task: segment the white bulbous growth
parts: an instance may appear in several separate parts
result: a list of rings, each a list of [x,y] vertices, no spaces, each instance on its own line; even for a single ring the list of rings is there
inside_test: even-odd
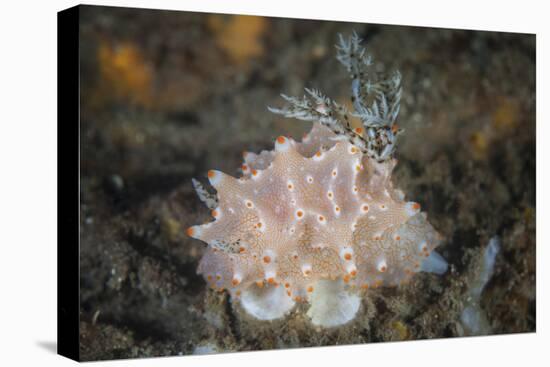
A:
[[[287,313],[292,309],[295,303],[291,298],[287,296],[283,287],[266,286],[262,288],[256,286],[252,286],[242,292],[241,300],[241,304],[248,314],[260,320],[271,320],[283,317]]]
[[[337,280],[321,280],[316,283],[314,292],[312,293],[310,301],[311,305],[307,313],[314,325],[325,327],[332,327],[341,325],[346,323],[353,319],[360,307],[361,299],[357,294],[352,293],[347,290],[343,281],[341,279]]]

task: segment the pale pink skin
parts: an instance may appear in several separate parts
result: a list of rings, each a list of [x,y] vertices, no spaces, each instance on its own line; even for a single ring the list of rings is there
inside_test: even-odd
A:
[[[309,301],[317,283],[321,279],[342,280],[349,291],[362,290],[382,286],[394,286],[405,282],[415,273],[421,270],[422,263],[440,242],[440,236],[427,221],[418,204],[404,201],[404,193],[392,187],[391,176],[396,160],[379,163],[362,154],[357,148],[319,124],[314,124],[311,132],[299,143],[281,136],[275,141],[275,151],[265,151],[260,154],[246,153],[242,178],[235,178],[217,171],[209,171],[210,182],[218,192],[219,206],[213,212],[216,218],[213,222],[189,228],[188,234],[209,244],[198,270],[215,289],[227,289],[234,298],[257,287],[284,287],[286,296],[295,301]]]

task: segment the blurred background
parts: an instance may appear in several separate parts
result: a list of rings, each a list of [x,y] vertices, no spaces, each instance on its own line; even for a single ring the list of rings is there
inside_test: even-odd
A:
[[[215,14],[82,6],[80,32],[81,112],[81,358],[88,360],[295,347],[535,331],[535,35],[409,27]],[[393,183],[426,209],[431,223],[447,240],[438,250],[452,266],[444,278],[421,274],[407,289],[378,289],[364,302],[362,315],[346,327],[318,332],[298,313],[281,322],[259,323],[244,317],[225,294],[211,292],[195,271],[205,244],[185,237],[184,228],[210,220],[208,212],[192,190],[191,177],[204,179],[208,169],[218,169],[237,176],[244,150],[272,149],[274,139],[281,134],[299,139],[312,125],[268,113],[267,106],[282,107],[280,93],[302,96],[304,87],[317,88],[335,100],[349,105],[350,78],[333,56],[338,32],[348,36],[354,30],[363,38],[378,71],[400,70],[403,77],[403,98],[398,124],[406,130],[397,150],[398,163]],[[501,237],[502,248],[478,306],[487,321],[476,330],[469,330],[460,320],[471,287],[480,276],[482,252],[493,235]]]

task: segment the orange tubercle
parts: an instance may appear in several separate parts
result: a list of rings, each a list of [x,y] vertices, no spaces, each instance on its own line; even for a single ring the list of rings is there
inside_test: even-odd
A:
[[[233,286],[237,286],[240,282],[240,280],[236,278],[233,278],[232,280],[232,284]]]
[[[270,256],[264,256],[263,259],[264,263],[268,264],[269,262],[270,264],[271,260]]]
[[[219,214],[218,211],[214,209],[214,210],[211,211],[211,213],[212,217],[216,218],[218,215]]]
[[[359,135],[362,135],[363,131],[364,130],[360,127],[356,127],[358,128],[355,128],[355,133]]]
[[[277,142],[280,144],[284,144],[286,140],[287,139],[283,136],[279,136],[277,139]]]
[[[208,178],[213,178],[216,174],[217,173],[213,170],[209,170],[207,174],[208,176]]]
[[[269,284],[273,284],[275,283],[275,279],[272,277],[271,277],[267,279],[267,281]]]
[[[312,293],[314,289],[313,286],[309,286],[307,289],[307,292]]]
[[[420,210],[421,206],[419,203],[414,203],[412,206],[413,209],[416,210]]]
[[[256,285],[260,288],[263,288],[264,284],[264,282],[259,280],[260,281],[256,281]]]
[[[193,227],[190,227],[186,229],[186,235],[190,237],[193,237],[195,233],[195,231]]]
[[[344,256],[344,259],[348,261],[350,261],[352,259],[352,255],[350,253],[346,253]]]

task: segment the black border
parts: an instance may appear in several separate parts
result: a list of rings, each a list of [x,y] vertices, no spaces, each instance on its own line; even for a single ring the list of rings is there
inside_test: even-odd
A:
[[[57,353],[74,360],[80,360],[79,345],[79,209],[79,83],[79,20],[80,8],[76,6],[57,13],[57,38],[58,74],[57,78],[58,86],[57,104],[58,128],[57,134],[58,142],[57,152],[58,156],[58,182],[57,191],[58,197],[57,230],[58,237],[57,250]]]

